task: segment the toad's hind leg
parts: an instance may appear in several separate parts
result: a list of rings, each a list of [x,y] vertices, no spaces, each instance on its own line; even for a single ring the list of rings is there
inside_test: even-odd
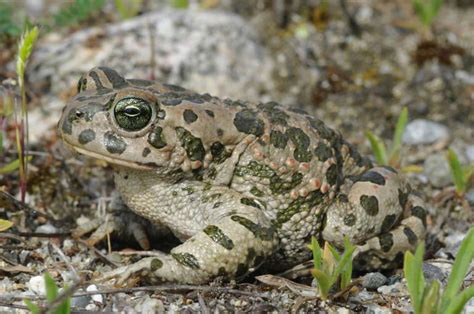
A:
[[[426,216],[421,199],[410,193],[410,187],[396,171],[388,167],[376,167],[369,170],[351,181],[347,179],[337,199],[328,209],[326,225],[323,231],[323,238],[337,246],[342,247],[344,236],[348,236],[351,242],[357,245],[354,262],[355,269],[366,270],[397,267],[406,250],[413,250],[416,246],[425,236]]]
[[[170,194],[175,196],[172,201],[178,204],[185,204],[187,208],[199,208],[198,212],[206,216],[202,229],[197,231],[180,245],[172,249],[170,254],[158,253],[155,257],[145,258],[134,264],[116,269],[98,280],[102,281],[114,278],[122,283],[130,277],[138,275],[146,281],[153,283],[166,282],[174,282],[194,284],[201,284],[221,275],[232,277],[238,277],[245,274],[251,269],[260,265],[267,257],[271,255],[277,242],[276,233],[272,226],[270,221],[261,211],[260,204],[248,198],[243,198],[238,194],[225,187],[207,187],[198,183],[192,186],[193,192],[191,196],[187,195],[179,185],[170,187]],[[214,203],[209,200],[215,197],[219,197],[219,202]],[[189,182],[184,188],[190,189]],[[216,203],[221,205],[216,207]]]

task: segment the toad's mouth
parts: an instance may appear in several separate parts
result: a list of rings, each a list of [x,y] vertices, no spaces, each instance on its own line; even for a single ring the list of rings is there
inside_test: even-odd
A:
[[[141,170],[152,170],[157,168],[157,165],[153,163],[146,164],[142,163],[131,162],[126,160],[115,157],[113,158],[104,154],[93,152],[64,141],[69,147],[80,154],[90,157],[105,161],[112,164],[126,167]]]

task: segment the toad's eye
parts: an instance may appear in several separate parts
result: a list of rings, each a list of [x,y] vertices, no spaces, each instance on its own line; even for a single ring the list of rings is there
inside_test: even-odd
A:
[[[152,109],[149,103],[141,98],[131,97],[127,97],[117,102],[114,108],[114,116],[117,123],[120,127],[128,131],[137,131],[142,129],[148,125],[151,119],[152,115]]]

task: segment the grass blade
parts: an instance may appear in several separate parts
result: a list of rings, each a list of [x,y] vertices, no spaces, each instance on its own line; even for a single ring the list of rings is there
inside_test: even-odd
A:
[[[464,290],[452,300],[444,313],[449,314],[456,314],[461,313],[466,303],[472,298],[474,298],[474,286],[470,286]]]
[[[456,193],[459,195],[463,195],[466,190],[466,183],[464,180],[464,176],[462,166],[458,158],[456,153],[451,149],[448,149],[447,154],[446,152],[446,157],[448,161],[453,181],[455,185]]]
[[[461,244],[461,246],[456,256],[448,282],[445,290],[442,296],[441,311],[444,313],[448,306],[449,302],[453,300],[458,292],[461,286],[465,276],[474,257],[474,228],[471,228],[466,237]]]
[[[407,285],[412,303],[415,313],[421,313],[421,305],[423,294],[425,287],[425,282],[422,270],[422,264],[424,252],[424,243],[421,243],[416,250],[415,255],[408,251],[405,253],[403,270],[404,268],[404,274],[407,281]]]
[[[429,314],[438,313],[439,299],[440,286],[440,282],[436,280],[433,280],[429,286],[429,287],[425,288],[425,290],[422,298],[421,313],[424,314]]]
[[[368,130],[366,133],[366,137],[367,137],[369,141],[376,160],[378,164],[383,165],[387,165],[388,162],[386,149],[384,144],[382,140],[377,136]]]
[[[322,271],[318,269],[311,269],[311,273],[316,280],[317,280],[320,293],[321,297],[321,299],[326,300],[328,296],[330,288],[332,287],[333,283],[328,275]]]
[[[55,299],[58,295],[58,288],[54,280],[50,275],[49,273],[45,273],[44,276],[46,291],[46,298],[48,302],[49,303],[50,303],[55,300]]]
[[[398,163],[401,148],[402,144],[402,139],[408,120],[408,111],[407,107],[404,107],[401,112],[397,122],[393,139],[392,147],[390,151],[390,159],[389,161],[392,165],[392,162],[396,162]]]

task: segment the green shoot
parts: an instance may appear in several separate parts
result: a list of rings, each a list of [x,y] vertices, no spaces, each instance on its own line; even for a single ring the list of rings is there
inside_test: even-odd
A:
[[[435,18],[438,14],[440,9],[443,4],[443,0],[412,0],[412,2],[415,13],[424,26],[430,28]]]
[[[451,174],[455,187],[455,192],[458,197],[463,197],[468,187],[469,183],[471,179],[474,175],[474,165],[463,167],[456,153],[452,149],[448,149],[446,156],[449,166]]]
[[[140,10],[142,6],[143,0],[115,0],[115,6],[122,20],[123,20],[136,16]]]
[[[474,295],[474,285],[461,291],[462,284],[467,273],[474,258],[474,228],[471,228],[466,237],[462,243],[455,260],[444,292],[440,292],[440,282],[434,279],[430,284],[426,284],[422,269],[422,265],[424,252],[424,243],[420,244],[416,250],[415,256],[410,252],[405,252],[404,263],[404,273],[415,314],[440,314],[442,313],[455,314],[461,313],[464,306]]]
[[[352,255],[356,246],[352,246],[347,238],[344,239],[344,252],[341,256],[327,241],[325,244],[323,250],[319,245],[316,239],[313,236],[309,247],[313,254],[314,267],[311,271],[313,277],[317,280],[321,298],[324,300],[328,299],[329,293],[331,289],[338,281],[340,282],[339,291],[343,290],[345,288],[350,284],[352,273]]]
[[[105,4],[105,0],[75,0],[67,6],[60,9],[60,11],[53,16],[54,24],[59,27],[74,26],[88,19],[95,14],[100,11]]]
[[[46,299],[48,305],[55,301],[59,294],[59,289],[54,280],[48,273],[45,273],[44,276],[46,295]],[[71,310],[71,298],[66,298],[63,302],[58,305],[48,313],[61,314],[69,314]],[[31,300],[25,299],[24,302],[30,311],[34,314],[38,313],[42,313],[41,307],[37,304],[32,303]]]
[[[21,97],[21,117],[20,124],[16,123],[17,126],[15,130],[18,156],[20,163],[19,167],[20,179],[20,183],[21,201],[24,202],[26,194],[26,185],[27,163],[28,160],[25,151],[28,144],[28,115],[26,97],[26,90],[24,82],[25,69],[26,65],[38,36],[39,32],[38,28],[34,27],[33,29],[25,31],[20,41],[18,51],[16,62],[16,68]]]
[[[400,167],[400,154],[402,143],[402,137],[406,127],[408,120],[408,111],[406,107],[404,107],[401,112],[397,122],[392,143],[392,146],[388,153],[385,145],[382,139],[376,135],[369,131],[366,132],[366,136],[369,141],[377,163],[381,165],[389,165],[396,168]]]
[[[187,0],[171,0],[171,6],[178,9],[185,9],[189,7],[189,1]]]
[[[0,175],[4,175],[12,172],[20,168],[20,159],[17,159],[5,165],[0,167]],[[30,161],[32,158],[32,156],[28,156],[26,161]]]

